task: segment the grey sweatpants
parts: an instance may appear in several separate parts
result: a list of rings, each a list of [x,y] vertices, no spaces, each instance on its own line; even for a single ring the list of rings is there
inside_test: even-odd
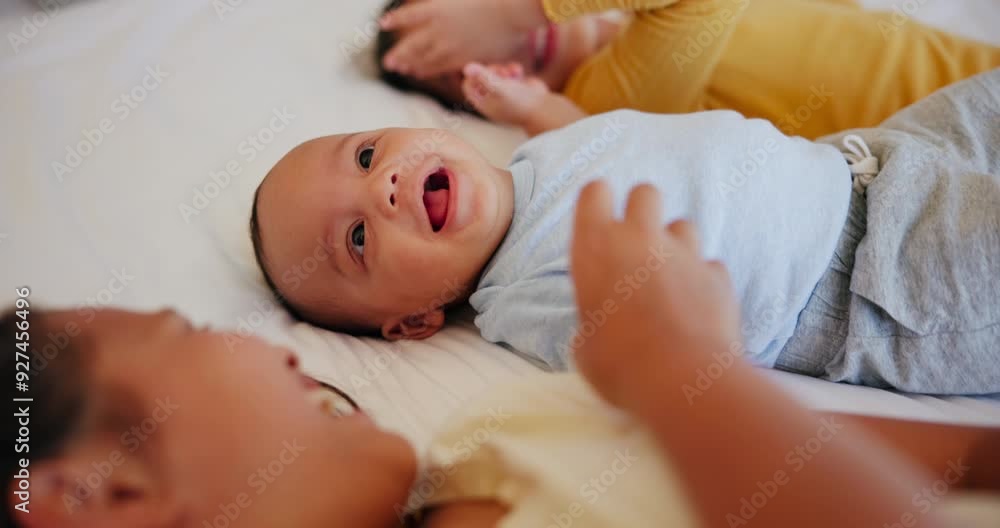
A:
[[[947,87],[893,116],[877,128],[850,131],[820,139],[840,147],[843,136],[853,132],[863,138],[879,162],[879,172],[864,194],[854,192],[848,217],[835,256],[800,315],[794,335],[781,352],[775,367],[836,381],[931,394],[979,394],[1000,392],[1000,72],[999,68]]]

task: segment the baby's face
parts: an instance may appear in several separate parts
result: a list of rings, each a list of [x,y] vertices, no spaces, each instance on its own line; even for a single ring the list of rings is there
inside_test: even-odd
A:
[[[509,227],[513,209],[513,189],[509,173],[491,166],[473,147],[443,130],[386,129],[320,138],[299,145],[278,162],[261,185],[256,203],[263,266],[278,290],[305,318],[321,325],[357,331],[378,330],[387,338],[426,338],[443,324],[443,307],[464,300]]]

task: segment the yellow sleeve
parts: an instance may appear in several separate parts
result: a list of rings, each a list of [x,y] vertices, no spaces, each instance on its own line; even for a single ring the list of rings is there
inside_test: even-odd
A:
[[[615,9],[629,9],[635,11],[634,19],[617,38],[578,68],[563,89],[563,93],[589,113],[594,114],[622,108],[632,108],[648,112],[667,113],[689,112],[697,109],[705,94],[706,88],[738,22],[750,0],[544,0],[545,11],[550,20],[557,22],[585,13]]]
[[[768,119],[786,134],[815,138],[846,129],[876,126],[896,112],[951,83],[1000,66],[1000,48],[949,34],[925,25],[896,11],[871,11],[850,5],[846,0],[753,0],[735,31],[731,42],[713,73],[703,109],[727,108],[737,110],[745,116]]]
[[[542,0],[543,9],[548,19],[555,23],[562,23],[580,15],[598,13],[613,10],[636,11],[646,11],[665,7],[678,3],[679,0]]]

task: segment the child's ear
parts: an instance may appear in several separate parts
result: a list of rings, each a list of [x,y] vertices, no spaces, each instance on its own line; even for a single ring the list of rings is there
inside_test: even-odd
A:
[[[381,329],[384,338],[391,341],[406,339],[418,340],[430,337],[443,327],[445,320],[444,310],[438,308],[428,312],[393,318],[385,322]]]
[[[117,438],[84,440],[64,454],[29,465],[31,480],[30,513],[24,513],[16,507],[21,501],[12,494],[6,502],[19,526],[30,528],[47,528],[57,526],[64,528],[100,526],[106,528],[132,527],[146,525],[154,525],[171,517],[167,502],[163,498],[155,477],[146,462],[136,457],[125,454]]]

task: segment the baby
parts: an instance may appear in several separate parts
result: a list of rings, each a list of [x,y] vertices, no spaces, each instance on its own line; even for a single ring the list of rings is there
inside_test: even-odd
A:
[[[388,5],[376,51],[384,79],[395,86],[429,93],[448,106],[471,104],[479,113],[492,120],[522,127],[531,136],[575,121],[581,113],[592,114],[625,108],[665,114],[731,108],[747,116],[768,119],[786,134],[813,138],[850,128],[874,126],[897,111],[944,86],[1000,65],[1000,48],[951,35],[890,12],[866,11],[850,0],[511,0],[502,2],[478,0],[431,0],[404,3],[398,0]],[[533,79],[530,85],[499,82],[486,98],[478,95],[474,87],[490,74],[502,79]],[[592,15],[612,9],[628,9],[635,15],[627,24],[620,24]]]
[[[623,210],[626,189],[647,182],[664,193],[657,212],[661,224],[683,217],[694,222],[706,257],[721,260],[729,269],[744,319],[741,354],[758,365],[787,369],[832,380],[927,393],[986,393],[999,391],[1000,301],[989,284],[996,276],[1000,226],[1000,129],[1000,74],[1000,69],[955,85],[898,114],[880,127],[844,137],[847,161],[836,147],[782,135],[772,124],[725,111],[670,116],[624,111],[594,116],[521,145],[506,170],[489,165],[471,146],[441,130],[390,129],[320,138],[301,144],[276,164],[256,192],[250,227],[259,264],[276,294],[300,317],[329,328],[396,339],[425,339],[443,326],[447,309],[468,301],[478,313],[474,321],[483,335],[555,370],[568,369],[573,349],[642,288],[652,272],[672,265],[671,254],[650,246],[644,265],[620,276],[600,309],[578,315],[569,276],[570,216],[582,186],[599,179],[611,188],[617,210]],[[609,249],[595,245],[587,249],[596,255]]]

